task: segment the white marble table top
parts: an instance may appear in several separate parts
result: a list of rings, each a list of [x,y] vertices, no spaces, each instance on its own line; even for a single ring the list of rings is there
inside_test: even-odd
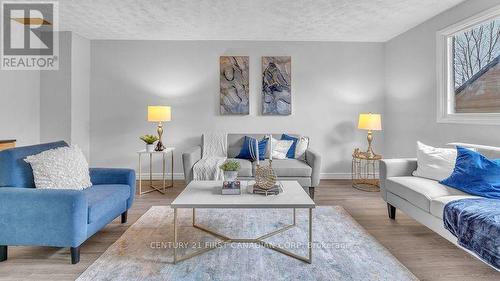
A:
[[[175,149],[175,147],[167,147],[162,151],[153,151],[149,152],[144,149],[137,151],[138,154],[167,154],[174,151]]]
[[[303,189],[297,181],[282,181],[283,192],[278,195],[272,195],[266,196],[259,194],[252,194],[247,189],[251,189],[251,182],[241,181],[241,195],[221,195],[222,181],[192,181],[187,186],[177,197],[171,204],[171,208],[315,208],[315,203]]]

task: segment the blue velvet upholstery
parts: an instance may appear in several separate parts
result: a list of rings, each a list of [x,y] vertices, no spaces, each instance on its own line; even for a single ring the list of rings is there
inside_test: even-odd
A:
[[[457,146],[457,155],[455,167],[451,175],[447,178],[439,182],[440,183],[457,189],[470,194],[488,198],[500,199],[500,160],[491,160],[477,152],[463,147]]]
[[[445,228],[458,238],[458,244],[467,249],[477,254],[480,258],[500,271],[500,200],[487,198],[469,198],[452,201],[446,204],[443,211],[443,219]]]
[[[45,144],[9,149],[0,152],[0,245],[12,246],[19,245],[53,246],[60,247],[78,247],[88,238],[131,207],[135,192],[135,171],[128,169],[118,169],[90,168],[92,186],[82,191],[74,190],[35,189],[31,167],[23,159],[28,156],[50,149],[67,146],[65,141]]]
[[[66,142],[62,141],[49,143],[38,145],[28,146],[4,150],[0,152],[0,187],[6,186],[34,188],[35,186],[32,171],[30,164],[25,162],[24,159],[28,156],[37,154],[50,149],[68,146]]]
[[[130,189],[128,185],[120,185],[112,184],[110,185],[96,185],[83,191],[87,199],[88,203],[88,222],[89,224],[97,221],[106,214],[112,210],[121,206],[121,210],[125,211],[127,208],[127,201],[130,197]]]

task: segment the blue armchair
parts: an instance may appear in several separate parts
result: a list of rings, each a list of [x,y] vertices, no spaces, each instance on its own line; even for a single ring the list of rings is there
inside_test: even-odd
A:
[[[121,222],[125,223],[127,219],[127,211],[132,205],[135,193],[135,171],[127,169],[90,168],[90,174],[92,186],[82,191],[74,190],[62,190],[36,189],[30,165],[23,160],[26,156],[40,153],[49,149],[66,146],[66,142],[57,142],[9,149],[0,152],[0,261],[7,260],[7,246],[41,246],[70,247],[72,265],[78,263],[80,255],[80,246],[83,242],[117,217],[121,215]]]

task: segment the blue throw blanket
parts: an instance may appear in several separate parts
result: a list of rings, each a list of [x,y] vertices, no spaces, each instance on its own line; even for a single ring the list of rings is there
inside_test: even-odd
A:
[[[475,253],[485,261],[494,267],[500,270],[500,200],[496,199],[480,198],[472,198],[470,199],[463,199],[450,202],[445,206],[443,216],[444,224],[445,228],[458,238],[458,244],[467,249]]]

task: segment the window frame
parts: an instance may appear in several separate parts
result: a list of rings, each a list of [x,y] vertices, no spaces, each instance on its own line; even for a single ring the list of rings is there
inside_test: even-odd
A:
[[[454,113],[454,96],[453,63],[452,54],[453,56],[452,36],[458,32],[471,28],[476,25],[489,20],[500,16],[500,5],[498,5],[450,26],[436,32],[436,48],[437,54],[436,58],[437,76],[437,123],[455,123],[470,124],[493,125],[500,125],[500,113]]]

